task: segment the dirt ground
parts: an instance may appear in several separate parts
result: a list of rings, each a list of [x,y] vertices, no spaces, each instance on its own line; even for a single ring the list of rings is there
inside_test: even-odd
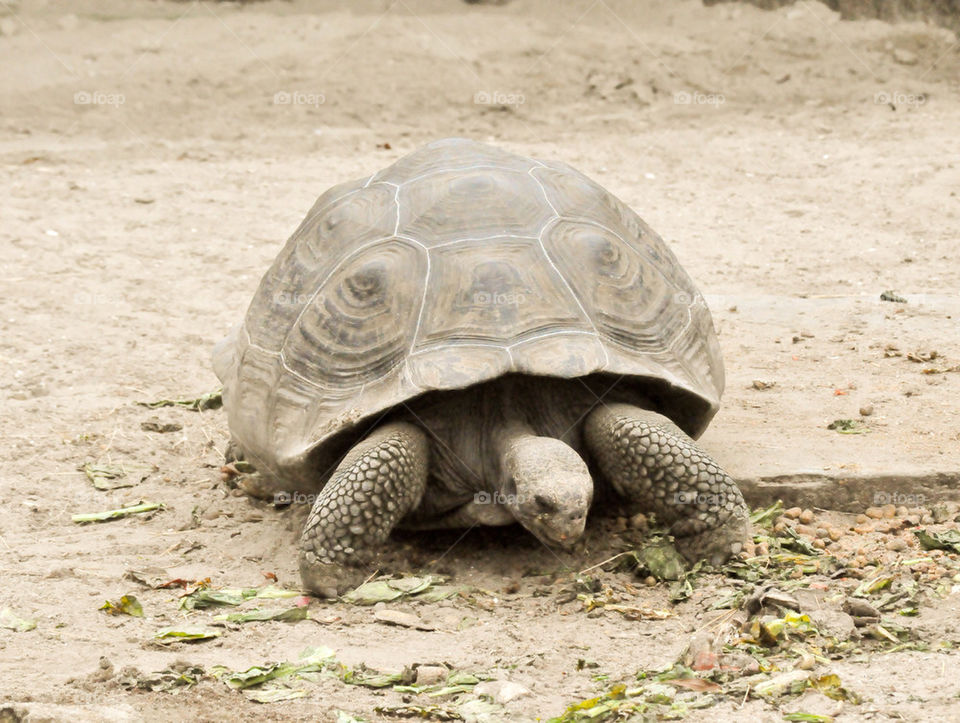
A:
[[[770,11],[730,3],[707,8],[695,1],[517,0],[502,6],[443,1],[205,3],[132,0],[0,1],[0,290],[0,460],[0,608],[37,623],[30,631],[0,630],[0,720],[396,719],[401,714],[481,720],[541,720],[680,659],[693,634],[715,619],[712,604],[745,584],[728,575],[701,577],[687,600],[670,603],[671,585],[593,566],[640,543],[642,536],[613,511],[592,521],[585,541],[571,552],[554,553],[517,529],[403,536],[396,541],[393,573],[440,573],[472,591],[436,603],[405,599],[381,608],[306,600],[311,620],[220,625],[215,640],[161,645],[152,637],[159,628],[204,624],[230,608],[178,609],[182,589],[156,589],[158,580],[209,580],[212,588],[262,588],[270,582],[296,589],[295,545],[304,510],[278,509],[242,496],[220,477],[228,434],[223,410],[149,409],[136,402],[196,397],[217,387],[210,348],[239,320],[263,272],[317,196],[334,183],[367,175],[431,139],[463,135],[576,166],[628,203],[663,235],[709,300],[728,369],[724,405],[702,442],[741,483],[755,507],[778,499],[814,510],[818,524],[843,531],[850,557],[867,557],[858,574],[784,573],[803,610],[835,607],[865,576],[921,553],[909,528],[931,521],[955,529],[956,509],[942,507],[960,482],[960,262],[956,256],[960,228],[960,46],[949,31],[919,24],[843,21],[815,1]],[[938,551],[915,617],[905,617],[924,645],[862,641],[816,658],[817,672],[835,672],[860,701],[831,699],[814,690],[781,700],[725,691],[708,707],[651,707],[645,715],[703,720],[777,720],[797,710],[853,720],[945,720],[960,717],[955,648],[959,643],[956,552]],[[348,684],[345,673],[300,680],[303,697],[260,704],[211,673],[219,665],[236,672],[271,661],[295,661],[306,646],[324,646],[345,666],[393,672],[428,662],[522,686],[526,694],[482,714],[426,693]],[[150,692],[135,682],[180,660],[205,669],[197,684]],[[142,501],[162,502],[164,509],[100,524],[78,525],[70,517]],[[857,532],[854,513],[889,502],[901,507],[894,522]],[[130,487],[96,490],[83,465],[123,467]],[[124,594],[137,595],[145,616],[111,616],[98,608]],[[386,625],[373,615],[386,609],[416,614],[428,630]],[[669,617],[593,607],[600,597]],[[841,434],[827,424],[845,418],[862,434]],[[887,541],[902,532],[906,551]],[[886,290],[906,301],[881,301]]]

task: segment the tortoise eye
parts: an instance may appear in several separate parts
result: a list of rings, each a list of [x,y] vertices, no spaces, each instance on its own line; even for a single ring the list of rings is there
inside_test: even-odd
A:
[[[537,494],[534,498],[535,503],[540,510],[544,512],[553,512],[557,510],[557,505],[552,501],[543,495]]]

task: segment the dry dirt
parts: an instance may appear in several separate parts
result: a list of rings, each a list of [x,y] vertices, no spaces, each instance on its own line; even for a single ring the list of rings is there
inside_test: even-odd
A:
[[[813,1],[769,12],[746,6],[623,0],[517,1],[501,6],[442,1],[220,3],[6,0],[0,3],[0,247],[0,390],[6,410],[0,422],[0,536],[1,606],[38,623],[27,633],[0,628],[0,699],[35,720],[335,719],[338,708],[369,720],[391,720],[373,708],[400,704],[403,693],[348,685],[333,676],[306,685],[307,698],[259,705],[211,677],[175,693],[128,690],[97,661],[158,672],[177,660],[238,670],[269,661],[294,660],[307,645],[328,645],[343,664],[389,671],[428,661],[519,683],[531,691],[489,719],[528,720],[559,715],[568,705],[676,660],[730,580],[709,577],[688,601],[671,606],[667,584],[646,588],[627,572],[601,573],[600,581],[635,605],[673,612],[665,621],[585,612],[569,592],[576,575],[636,541],[613,519],[595,521],[583,546],[558,556],[516,530],[405,536],[396,543],[395,572],[429,569],[489,592],[437,603],[400,603],[438,629],[420,631],[374,623],[370,608],[313,601],[310,622],[229,625],[215,641],[159,647],[151,639],[158,628],[208,620],[219,609],[186,615],[176,607],[179,590],[153,590],[124,577],[131,570],[231,587],[264,586],[264,570],[296,588],[295,541],[304,510],[279,510],[234,494],[219,477],[228,434],[223,411],[150,410],[135,402],[197,396],[217,386],[209,363],[211,347],[240,318],[259,278],[318,194],[337,182],[371,173],[428,140],[456,135],[494,142],[520,153],[570,162],[626,201],[668,240],[711,304],[728,368],[724,407],[702,441],[761,505],[784,497],[854,511],[885,500],[930,508],[960,481],[960,261],[960,156],[957,145],[960,48],[949,32],[920,24],[844,21]],[[948,587],[921,599],[918,623],[931,647],[820,661],[864,700],[840,705],[842,720],[943,720],[959,717],[955,654],[933,642],[959,641],[957,595]],[[725,697],[712,707],[687,712],[690,720],[776,720],[795,704]],[[74,525],[71,514],[111,509],[140,499],[164,503],[163,511],[100,524]],[[100,492],[79,469],[86,463],[126,466],[134,487]],[[140,597],[146,617],[109,616],[97,608],[127,592]],[[854,419],[870,431],[845,435],[826,428],[835,419]],[[849,579],[823,577],[824,594],[849,589]],[[141,428],[152,419],[183,428],[163,434]],[[895,290],[907,303],[880,301],[885,290]]]

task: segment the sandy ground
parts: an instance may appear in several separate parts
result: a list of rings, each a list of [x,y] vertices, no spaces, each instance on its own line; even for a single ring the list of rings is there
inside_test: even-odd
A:
[[[217,386],[209,361],[211,347],[240,317],[261,275],[318,194],[334,183],[369,174],[428,140],[460,134],[575,165],[631,205],[666,238],[709,300],[728,367],[724,407],[702,440],[760,505],[778,497],[856,511],[876,502],[935,503],[960,481],[960,262],[960,155],[957,148],[959,46],[949,32],[926,26],[843,21],[812,1],[771,12],[736,5],[612,0],[468,6],[452,0],[343,3],[7,2],[0,3],[0,247],[0,387],[5,413],[0,421],[0,565],[6,581],[0,603],[39,622],[29,633],[0,629],[0,698],[32,710],[33,719],[335,718],[334,708],[379,721],[373,707],[399,701],[400,695],[324,680],[307,698],[262,706],[214,681],[173,694],[130,692],[96,672],[102,655],[114,666],[160,671],[176,658],[239,670],[267,660],[294,660],[305,645],[329,645],[343,663],[389,669],[434,661],[517,681],[532,693],[508,705],[503,719],[547,718],[639,670],[671,663],[704,620],[706,591],[662,621],[588,616],[563,607],[538,574],[583,569],[623,548],[615,523],[596,522],[582,548],[558,558],[516,532],[398,540],[398,569],[434,568],[493,593],[479,608],[449,601],[420,606],[436,632],[385,627],[356,605],[313,603],[324,622],[240,626],[212,642],[162,648],[149,641],[154,629],[183,622],[174,591],[142,589],[123,575],[132,568],[229,587],[263,586],[265,570],[295,588],[294,542],[303,512],[271,508],[231,493],[219,478],[228,433],[223,411],[149,410],[134,402],[196,396]],[[844,711],[845,718],[942,718],[955,713],[954,656],[903,650],[874,665],[839,662],[844,680],[869,702]],[[97,491],[79,468],[86,463],[124,465],[146,478],[133,489]],[[82,528],[70,515],[108,509],[141,499],[165,503],[160,513]],[[692,719],[780,719],[777,706],[753,700],[691,712]],[[96,608],[133,590],[145,605],[146,619],[108,617]],[[855,419],[869,432],[841,435],[826,426],[835,419]],[[645,605],[668,606],[666,588],[638,590]],[[950,595],[936,602],[940,621],[952,620],[958,604]],[[140,425],[155,419],[182,429],[159,434]],[[903,680],[903,670],[923,670],[923,683]],[[889,289],[907,302],[880,301]],[[600,666],[577,671],[579,657]]]

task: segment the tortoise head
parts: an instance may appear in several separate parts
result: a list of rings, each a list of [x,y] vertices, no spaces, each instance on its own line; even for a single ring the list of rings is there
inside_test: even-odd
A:
[[[503,455],[504,479],[501,491],[505,496],[505,503],[517,520],[548,546],[569,547],[582,536],[593,495],[593,482],[586,464],[573,449],[558,439],[523,434],[511,439]]]

